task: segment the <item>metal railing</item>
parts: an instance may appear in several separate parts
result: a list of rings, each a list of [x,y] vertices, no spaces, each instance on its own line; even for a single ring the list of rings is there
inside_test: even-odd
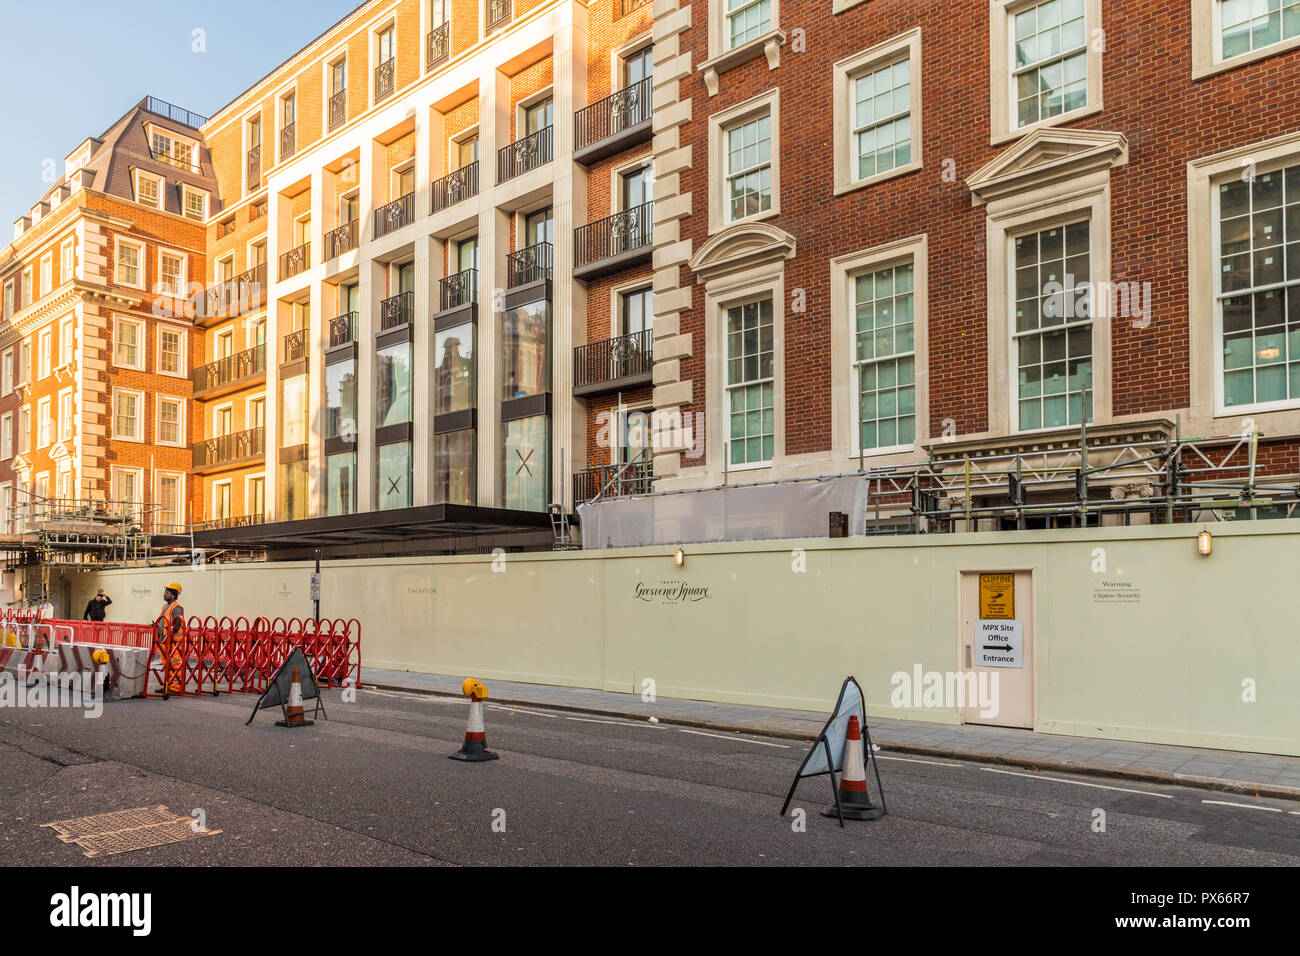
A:
[[[552,279],[553,246],[549,243],[539,243],[508,254],[507,263],[508,287],[512,288],[543,279]]]
[[[392,93],[395,87],[395,57],[391,57],[377,66],[374,73],[375,83],[375,98],[376,102]]]
[[[551,162],[553,154],[553,127],[549,126],[501,148],[497,155],[497,182],[502,183]]]
[[[329,261],[344,253],[357,248],[358,236],[358,220],[351,220],[325,234],[323,238],[324,250],[324,261]]]
[[[191,128],[198,129],[209,121],[207,117],[176,106],[153,96],[146,96],[141,102],[140,107],[156,115],[160,115]]]
[[[414,220],[414,192],[405,195],[375,210],[374,215],[374,233],[376,237],[381,237],[409,224]]]
[[[309,344],[310,327],[285,334],[283,341],[284,347],[283,352],[279,363],[283,364],[300,360],[307,356]]]
[[[249,189],[257,188],[261,182],[261,147],[260,143],[249,148],[246,155],[247,171],[247,183]]]
[[[202,167],[192,151],[190,160],[184,160],[169,151],[154,150],[151,143],[150,148],[151,156],[154,160],[191,172],[200,172]]]
[[[296,150],[296,123],[287,124],[281,131],[280,138],[280,159],[283,160],[292,156]]]
[[[488,0],[487,11],[487,29],[491,30],[511,20],[511,0]]]
[[[619,0],[619,17],[625,16],[634,10],[651,4],[654,0]]]
[[[653,489],[653,463],[648,455],[644,454],[633,461],[616,465],[598,465],[579,472],[573,475],[575,503],[587,502],[597,499],[650,493]]]
[[[267,268],[264,262],[229,280],[211,287],[193,297],[191,302],[195,319],[227,318],[260,308],[266,298]]]
[[[635,375],[650,374],[653,370],[653,330],[648,329],[618,337],[575,347],[574,358],[573,384],[575,388],[607,382]]]
[[[329,320],[329,347],[332,348],[351,343],[355,340],[355,329],[357,316],[357,312],[349,312]]]
[[[591,104],[575,114],[575,149],[581,149],[632,127],[652,117],[653,111],[652,78],[647,77]]]
[[[265,427],[259,427],[197,442],[191,446],[193,468],[212,467],[227,464],[234,464],[245,460],[263,457],[265,453]]]
[[[432,212],[435,213],[477,195],[479,188],[479,162],[476,160],[435,181],[432,185]]]
[[[310,265],[310,243],[305,243],[280,255],[280,279],[291,277],[305,271]]]
[[[477,300],[478,272],[474,269],[469,269],[446,277],[439,280],[439,298],[440,312],[466,305]]]
[[[193,370],[191,377],[195,395],[226,386],[239,386],[263,376],[266,370],[266,349],[265,344],[222,358]]]
[[[427,69],[431,69],[439,63],[448,58],[449,54],[450,22],[445,22],[431,31],[427,34]]]
[[[575,266],[579,267],[628,252],[649,248],[652,244],[653,202],[625,210],[575,229]]]
[[[380,301],[380,331],[384,331],[411,323],[414,313],[414,291],[408,291],[400,293]]]
[[[332,94],[329,100],[329,129],[333,130],[345,122],[347,117],[347,94],[345,89]]]

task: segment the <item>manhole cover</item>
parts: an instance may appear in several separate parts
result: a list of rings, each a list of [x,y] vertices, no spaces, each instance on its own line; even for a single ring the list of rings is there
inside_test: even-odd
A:
[[[189,816],[178,816],[162,805],[111,812],[44,824],[40,827],[53,829],[62,842],[78,844],[88,857],[98,857],[180,842],[190,839],[218,834],[221,830],[200,830],[195,828],[195,819]]]

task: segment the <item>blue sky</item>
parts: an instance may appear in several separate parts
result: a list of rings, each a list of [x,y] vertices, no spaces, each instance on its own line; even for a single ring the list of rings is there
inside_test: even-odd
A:
[[[78,0],[0,0],[0,118],[5,135],[0,140],[0,246],[12,238],[11,223],[30,208],[51,185],[42,179],[43,160],[56,159],[56,175],[63,175],[64,157],[85,138],[98,135],[147,94],[204,115],[210,115],[357,6],[360,0]],[[196,52],[195,30],[202,30],[203,52]]]

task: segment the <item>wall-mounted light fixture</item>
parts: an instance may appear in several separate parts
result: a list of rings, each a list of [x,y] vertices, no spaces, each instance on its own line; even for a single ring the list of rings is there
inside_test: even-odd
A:
[[[1204,529],[1197,535],[1197,547],[1198,553],[1202,556],[1209,556],[1212,552],[1212,534]]]
[[[685,557],[683,549],[679,547],[675,552],[673,556],[674,565],[680,568],[684,565],[684,559]]]

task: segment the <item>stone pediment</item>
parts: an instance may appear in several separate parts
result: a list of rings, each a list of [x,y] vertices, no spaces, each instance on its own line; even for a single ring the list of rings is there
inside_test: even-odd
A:
[[[967,179],[974,205],[990,202],[1006,196],[1076,178],[1086,174],[1126,164],[1128,160],[1128,141],[1122,133],[1091,130],[1040,128],[1033,131]]]
[[[715,235],[703,244],[689,262],[690,267],[699,279],[705,282],[790,258],[795,255],[796,242],[793,236],[777,227],[766,223],[740,223]]]

